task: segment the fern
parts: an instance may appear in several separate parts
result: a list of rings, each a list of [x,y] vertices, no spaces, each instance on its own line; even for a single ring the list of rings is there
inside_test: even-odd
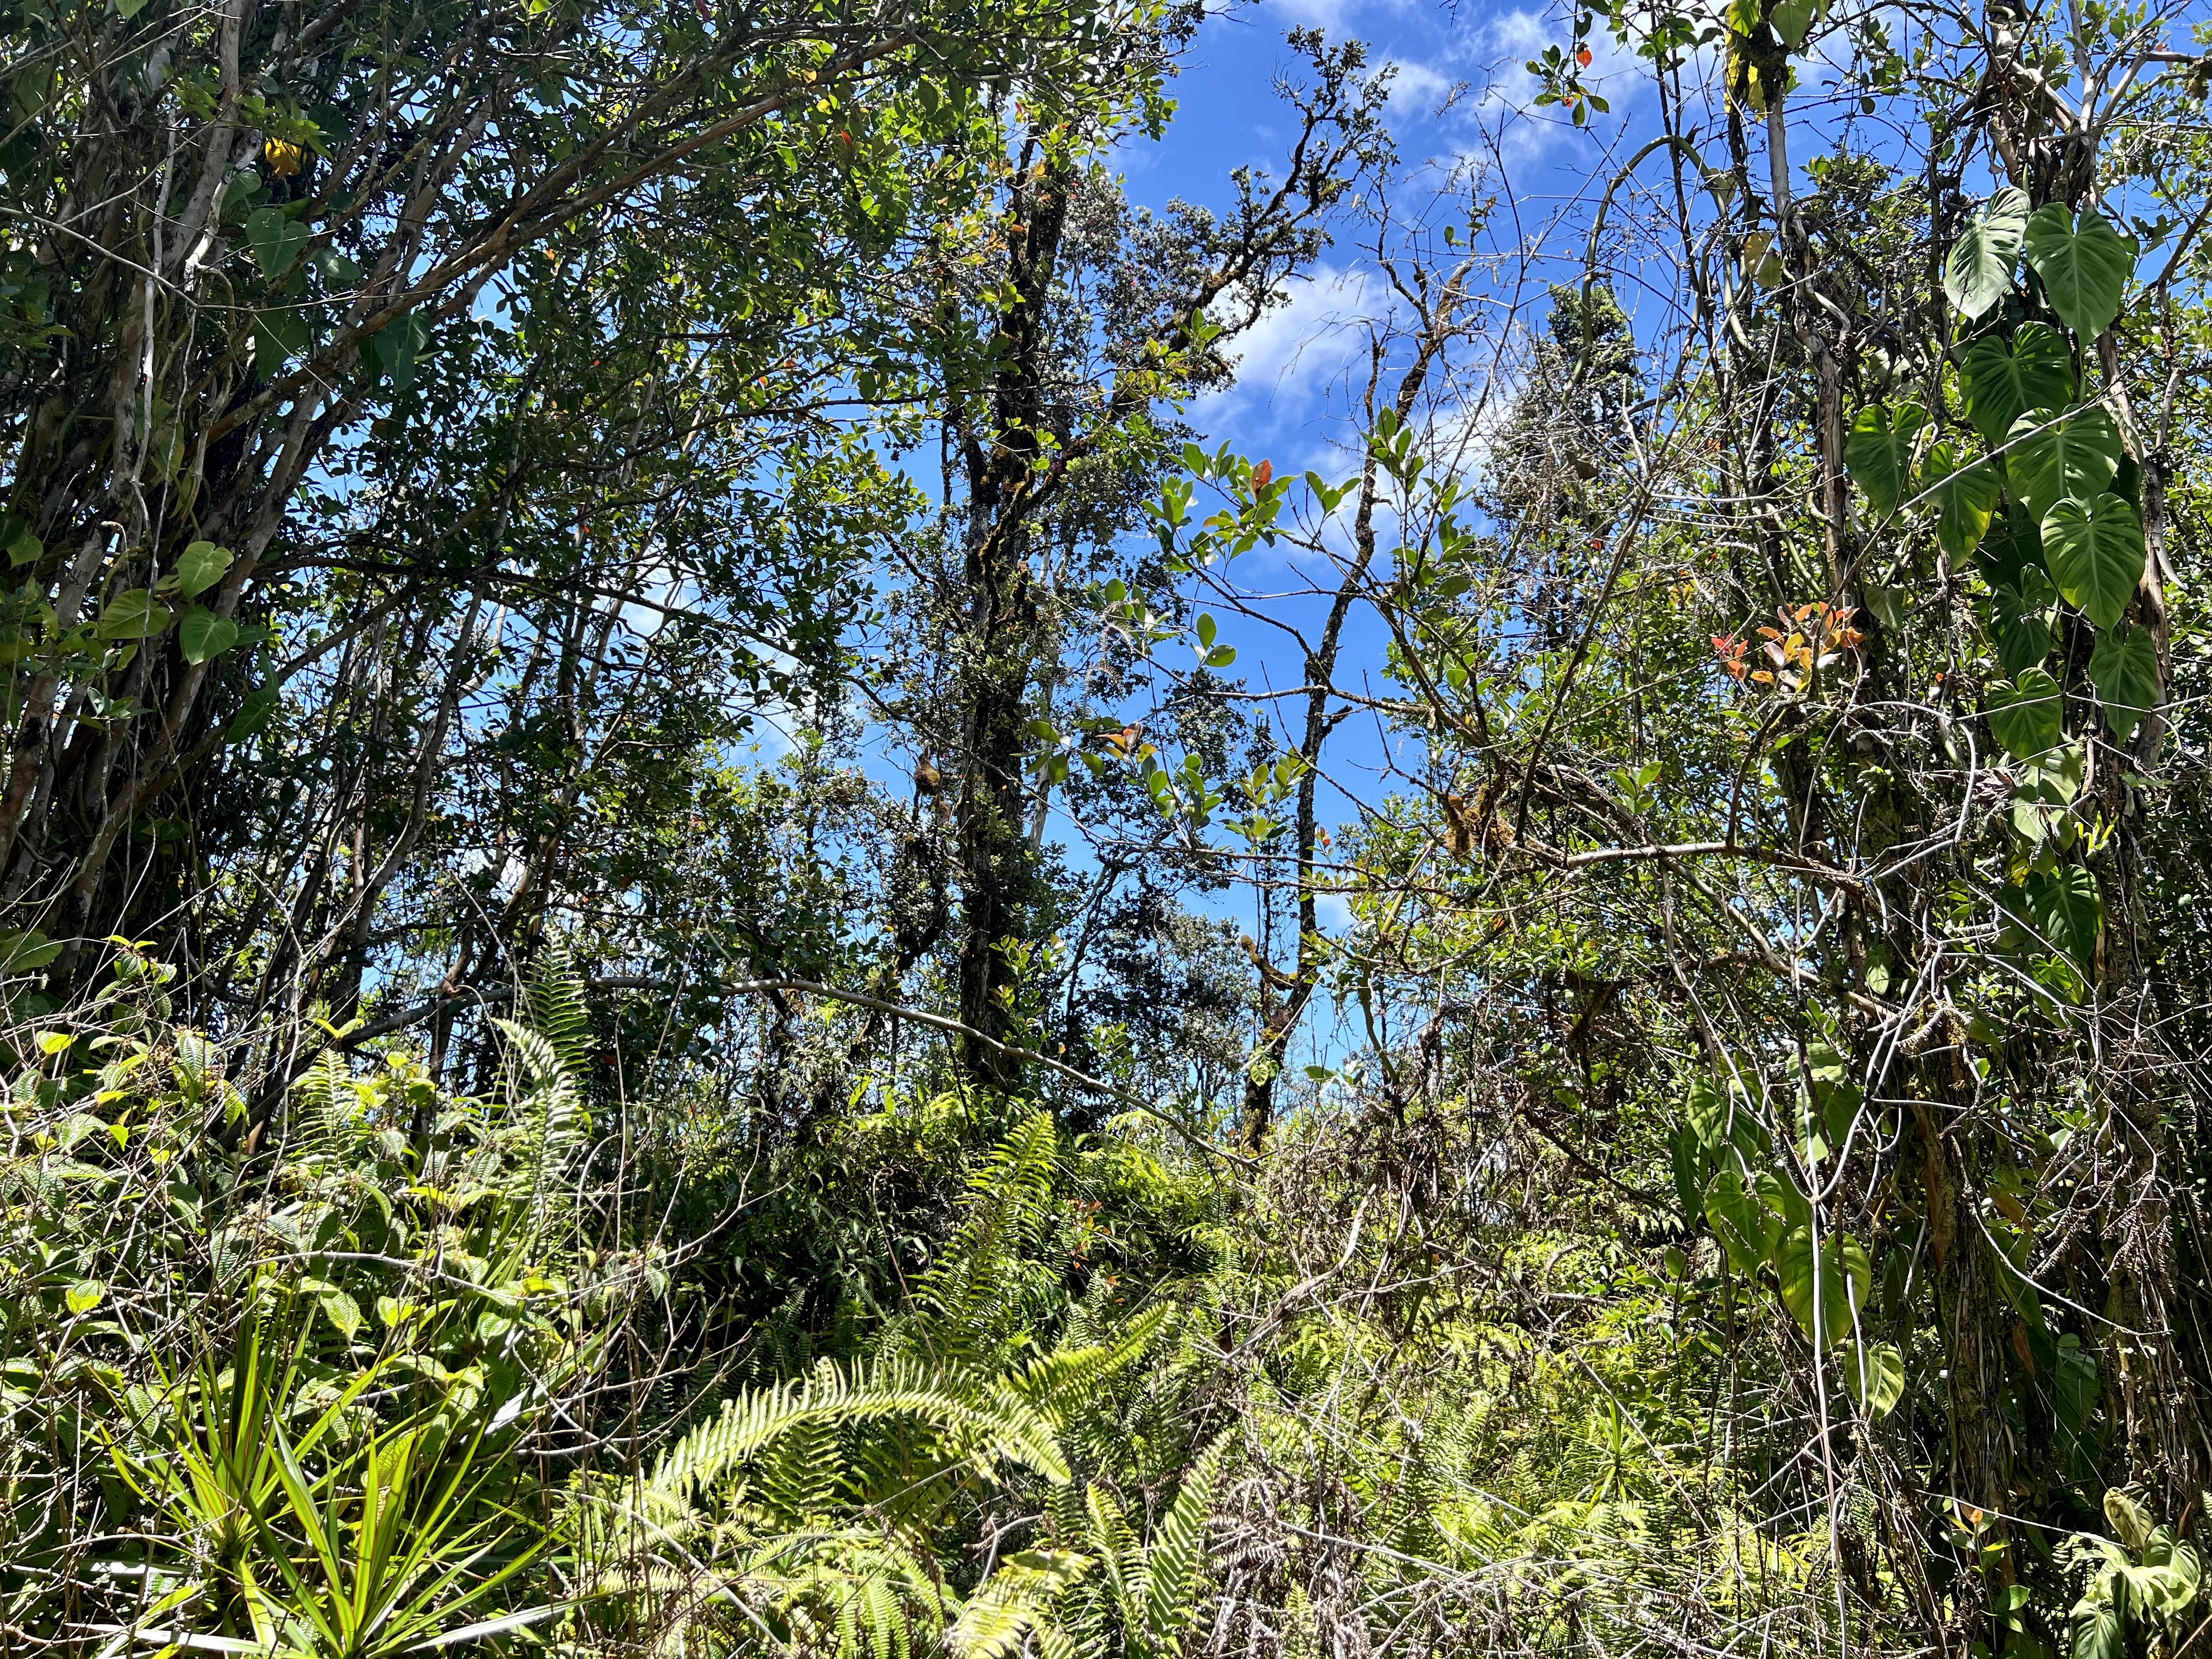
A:
[[[1194,1460],[1146,1555],[1146,1581],[1143,1624],[1146,1648],[1160,1659],[1170,1659],[1180,1653],[1182,1639],[1193,1617],[1203,1555],[1204,1534],[1224,1451],[1225,1437],[1211,1443]]]
[[[563,947],[549,944],[539,951],[526,992],[530,1024],[544,1040],[560,1071],[574,1084],[581,1085],[590,1036],[581,981]]]
[[[1008,1390],[994,1390],[904,1362],[891,1361],[850,1376],[827,1364],[803,1382],[752,1390],[726,1402],[718,1418],[694,1430],[663,1453],[645,1486],[652,1502],[678,1506],[732,1473],[779,1438],[805,1424],[847,1425],[910,1418],[973,1442],[981,1450],[1024,1464],[1058,1484],[1070,1478],[1049,1424],[1038,1410]]]

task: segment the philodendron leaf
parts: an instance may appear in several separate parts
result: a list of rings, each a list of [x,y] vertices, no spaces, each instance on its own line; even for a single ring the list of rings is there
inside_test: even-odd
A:
[[[2156,647],[2148,629],[2132,627],[2103,634],[2093,653],[2088,671],[2105,714],[2106,723],[2115,743],[2127,743],[2143,716],[2156,707],[2160,690]]]
[[[2101,927],[2101,902],[2093,876],[2080,866],[2066,866],[2045,874],[2030,874],[2021,890],[2027,918],[2044,945],[2068,955],[2085,973],[2093,966],[2097,940]]]
[[[287,216],[279,208],[262,206],[249,216],[243,228],[255,259],[266,276],[273,280],[285,274],[296,261],[310,234],[307,227]]]
[[[1877,404],[1860,410],[1844,442],[1844,459],[1849,471],[1877,514],[1890,514],[1905,496],[1914,471],[1913,455],[1917,437],[1926,423],[1926,412],[1917,404],[1902,403],[1893,408]]]
[[[2109,491],[2087,500],[2071,498],[2059,500],[2044,516],[2042,532],[2046,562],[2060,592],[2104,630],[2116,627],[2131,600],[2145,569],[2146,548],[2142,523],[2132,504]]]
[[[234,620],[220,617],[203,606],[194,605],[188,610],[179,628],[179,643],[186,662],[195,665],[202,664],[231,648],[237,640],[239,630]]]
[[[2075,388],[2070,348],[2063,333],[2044,323],[2023,323],[2009,343],[1994,336],[1976,340],[1964,351],[1962,366],[1967,416],[1978,432],[1990,444],[2002,443],[2022,413],[2035,408],[2063,409],[2073,402]]]
[[[2021,759],[2032,759],[2056,747],[2063,735],[2063,701],[2059,685],[2041,667],[2031,667],[2018,676],[2013,684],[1992,684],[1987,693],[1988,715],[1992,733],[2006,752]]]
[[[2028,263],[2040,279],[2053,310],[2087,342],[2101,334],[2118,314],[2138,250],[2133,238],[2121,235],[2099,212],[2086,210],[2076,221],[2065,208],[2054,203],[2038,210],[2027,220],[2022,246]]]
[[[2119,433],[2103,406],[2094,405],[2063,418],[2048,406],[2022,413],[2011,428],[2007,457],[2007,471],[2014,493],[2039,524],[2057,501],[2071,495],[2086,501],[2107,489],[2115,477],[2123,451]]]
[[[117,595],[100,612],[94,627],[95,637],[108,641],[136,641],[153,637],[167,629],[173,616],[149,589],[133,589]]]
[[[2000,662],[2008,674],[2015,677],[2041,664],[2049,653],[2051,638],[2050,614],[2058,597],[2044,570],[2030,566],[2021,570],[2019,584],[2001,586],[1993,590],[1990,605],[1991,635]]]
[[[1863,1247],[1847,1236],[1831,1235],[1821,1239],[1816,1253],[1809,1227],[1795,1227],[1782,1239],[1775,1260],[1781,1294],[1785,1305],[1817,1348],[1832,1347],[1853,1332],[1857,1312],[1867,1306],[1872,1282],[1871,1264]]]
[[[1977,319],[1999,302],[2009,289],[2028,219],[2029,201],[2024,191],[2008,186],[1996,192],[1969,220],[1946,257],[1942,278],[1946,294],[1960,313],[1967,319]]]
[[[1847,1389],[1875,1417],[1887,1416],[1902,1401],[1907,1376],[1903,1354],[1893,1343],[1858,1344],[1843,1360],[1844,1380]]]
[[[234,563],[234,556],[230,550],[201,539],[189,544],[178,560],[176,569],[179,593],[187,599],[194,598],[220,580]]]
[[[1962,447],[1948,438],[1937,443],[1929,452],[1922,472],[1922,487],[1936,509],[1938,544],[1955,558],[1965,558],[1978,547],[1987,532],[2002,489],[2002,481],[1994,466],[1984,460],[1966,458]]]

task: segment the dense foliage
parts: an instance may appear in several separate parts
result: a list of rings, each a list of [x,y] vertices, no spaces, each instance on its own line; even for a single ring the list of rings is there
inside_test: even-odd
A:
[[[2212,434],[2210,20],[2183,9],[1596,1],[1548,18],[1556,42],[1463,100],[1486,143],[1440,160],[1401,155],[1392,78],[1358,43],[1291,32],[1277,161],[1147,211],[1116,169],[1175,118],[1174,75],[1209,20],[1194,3],[432,5],[23,0],[7,12],[0,313],[7,761],[0,827],[0,1641],[10,1654],[788,1654],[811,1659],[1378,1659],[1383,1653],[1892,1653],[2183,1659],[2212,1626],[2200,1559],[2212,1486],[2212,1168],[2202,907],[2212,885],[2198,462]],[[1313,448],[1279,467],[1238,428],[1240,352],[1328,280],[1356,345],[1300,390]]]

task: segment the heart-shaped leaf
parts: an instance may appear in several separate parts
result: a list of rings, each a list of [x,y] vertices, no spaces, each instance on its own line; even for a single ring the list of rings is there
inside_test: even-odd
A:
[[[1775,1260],[1783,1302],[1817,1347],[1830,1347],[1852,1333],[1858,1311],[1867,1308],[1872,1281],[1871,1264],[1863,1247],[1847,1236],[1832,1235],[1821,1240],[1816,1252],[1809,1227],[1794,1227],[1782,1240]]]
[[[1933,446],[1922,471],[1922,486],[1937,510],[1938,544],[1955,558],[1964,558],[1975,550],[1986,534],[2002,489],[2002,482],[1995,468],[1984,460],[1967,459],[1962,447],[1948,439]]]
[[[2008,674],[2015,677],[2042,663],[2050,651],[2051,638],[2050,614],[2058,597],[2045,572],[2030,566],[2021,572],[2019,584],[2002,586],[1993,590],[1990,603],[1990,631],[2001,665]]]
[[[2103,634],[2092,655],[2088,670],[2114,742],[2125,743],[2131,737],[2142,717],[2156,707],[2159,691],[2158,662],[2154,641],[2148,629],[2132,627]]]
[[[2002,443],[2021,416],[2033,408],[2064,408],[2074,400],[2075,387],[2070,348],[2064,336],[2046,324],[2023,323],[2009,343],[1994,336],[1976,340],[1965,351],[1962,362],[1967,416],[1986,442]]]
[[[1885,1342],[1857,1345],[1842,1363],[1846,1389],[1875,1417],[1887,1416],[1899,1403],[1904,1395],[1906,1376],[1904,1357],[1896,1345]]]
[[[284,275],[297,260],[309,237],[308,228],[287,216],[279,208],[264,206],[257,210],[246,218],[243,231],[254,258],[265,276],[274,280]]]
[[[2095,948],[2101,925],[2101,902],[2093,876],[2079,866],[2069,866],[2045,874],[2031,874],[2006,908],[2016,923],[2027,926],[2034,943],[2044,949],[2064,953],[2086,972],[2094,966]]]
[[[248,694],[228,725],[224,735],[225,742],[240,742],[257,733],[267,722],[276,709],[281,696],[281,687],[273,678]]]
[[[2116,474],[2123,450],[2118,428],[2102,405],[2094,405],[2063,418],[2047,405],[2021,414],[2010,430],[2006,470],[2014,494],[2039,523],[2057,501],[2069,496],[2087,500],[2108,488]]]
[[[2001,682],[1991,685],[1987,693],[1988,715],[1993,736],[2008,753],[2022,759],[2032,759],[2056,747],[2063,735],[2063,697],[2057,684],[2041,667],[2029,667],[2008,684]]]
[[[2045,516],[2042,531],[2046,562],[2061,594],[2105,630],[2117,626],[2132,599],[2145,569],[2146,549],[2141,521],[2132,504],[2109,491],[2086,501],[2069,497],[2057,501]]]
[[[222,578],[235,560],[233,552],[205,540],[191,542],[179,556],[175,570],[179,594],[187,599],[195,598]]]
[[[2013,769],[2017,781],[2008,806],[2012,827],[2020,838],[2033,848],[2051,838],[2066,821],[2080,793],[2085,766],[2084,744],[2068,741],[2030,760],[2016,760]]]
[[[2086,342],[2103,333],[2118,313],[2138,252],[2134,239],[2121,234],[2094,210],[2083,212],[2077,222],[2065,208],[2055,203],[2037,210],[2027,221],[2022,242],[2027,261],[2040,279],[2053,310]]]
[[[1844,442],[1844,458],[1847,468],[1875,513],[1885,515],[1895,509],[1914,473],[1913,453],[1917,437],[1926,423],[1925,411],[1916,404],[1902,403],[1893,409],[1879,404],[1860,410]]]
[[[137,641],[155,636],[168,628],[173,616],[149,589],[137,589],[120,593],[100,611],[94,630],[99,639],[112,641]]]
[[[281,374],[288,362],[307,353],[313,337],[307,315],[300,311],[277,309],[261,313],[254,319],[253,339],[255,368],[265,379],[273,379]]]
[[[2008,186],[1997,191],[1971,217],[1947,255],[1943,273],[1945,292],[1956,309],[1966,319],[1977,319],[1999,302],[2009,289],[2028,219],[2028,198],[2024,191]]]
[[[2016,501],[1993,520],[1990,532],[1975,554],[1973,562],[1990,586],[2019,586],[2023,571],[2032,570],[2042,577],[2045,569],[2037,521]]]
[[[231,648],[238,638],[238,626],[233,619],[219,617],[204,607],[194,605],[186,612],[179,629],[179,642],[186,662],[196,665],[204,663]]]

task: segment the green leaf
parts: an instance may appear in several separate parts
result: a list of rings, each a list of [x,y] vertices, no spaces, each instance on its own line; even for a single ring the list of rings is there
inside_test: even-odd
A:
[[[100,611],[94,629],[97,638],[111,641],[142,640],[160,635],[171,624],[172,613],[159,601],[150,589],[137,589],[120,593]]]
[[[1968,222],[1946,257],[1943,273],[1944,291],[1955,308],[1968,319],[1978,318],[1998,303],[2010,289],[2013,272],[2028,222],[2028,198],[2023,191],[2008,186],[1996,192]]]
[[[2030,874],[2018,890],[2018,902],[2006,907],[2044,948],[2064,953],[2086,973],[2093,967],[2097,940],[2101,927],[2101,901],[2092,875],[2079,866],[2067,866],[2047,873]]]
[[[1715,1176],[1705,1194],[1705,1216],[1736,1270],[1747,1273],[1754,1273],[1765,1256],[1761,1207],[1746,1188],[1735,1170],[1724,1168]]]
[[[266,277],[274,280],[284,275],[296,261],[310,234],[306,226],[287,216],[279,208],[266,206],[256,210],[246,220],[243,230],[253,256]]]
[[[281,694],[279,685],[273,679],[257,688],[246,696],[226,728],[225,742],[241,741],[257,732],[265,725],[276,708]]]
[[[1974,556],[1974,562],[1992,588],[2002,586],[2021,586],[2025,572],[2033,571],[2039,580],[2047,580],[2038,524],[2015,500],[2003,513],[1993,520],[1990,533]]]
[[[1875,1417],[1887,1416],[1902,1400],[1907,1375],[1903,1354],[1894,1344],[1882,1342],[1872,1344],[1858,1343],[1844,1361],[1844,1384],[1849,1392]]]
[[[264,312],[256,316],[253,332],[255,369],[264,379],[273,379],[281,374],[288,362],[306,353],[312,339],[307,317],[299,310],[285,309]]]
[[[2099,213],[2086,210],[2076,222],[2063,205],[2053,204],[2037,210],[2027,222],[2022,246],[2028,263],[2040,279],[2052,309],[2086,342],[2101,334],[2118,314],[2138,251],[2133,237],[2124,237]]]
[[[53,961],[64,949],[59,942],[50,942],[40,930],[31,929],[0,933],[0,975],[27,974]]]
[[[176,570],[179,592],[184,599],[193,599],[219,580],[230,568],[235,557],[230,550],[204,540],[190,543],[179,557]]]
[[[2044,518],[2042,530],[2046,562],[2060,592],[2104,630],[2115,628],[2132,599],[2146,568],[2146,547],[2141,521],[2135,508],[2120,496],[2107,492],[2088,500],[2065,498],[2053,505]]]
[[[319,1299],[323,1312],[343,1337],[349,1341],[364,1322],[363,1316],[357,1304],[347,1292],[334,1286],[327,1286],[320,1291]]]
[[[2070,349],[2065,336],[2045,324],[2031,322],[2020,326],[2009,344],[1994,335],[1976,340],[1964,352],[1962,365],[1968,418],[1984,441],[1993,445],[2003,442],[2021,414],[2036,408],[2063,408],[2071,404],[2076,392]]]
[[[1816,1347],[1829,1348],[1852,1333],[1856,1311],[1866,1308],[1872,1285],[1871,1265],[1863,1248],[1847,1236],[1832,1235],[1821,1240],[1816,1254],[1809,1226],[1794,1227],[1782,1240],[1776,1258],[1782,1300]]]
[[[188,610],[179,629],[179,641],[185,660],[193,665],[203,664],[230,649],[237,640],[238,625],[229,618],[219,617],[204,607],[194,605]]]
[[[1779,0],[1768,15],[1767,21],[1792,52],[1803,52],[1811,29],[1819,20],[1825,9],[1824,0]]]
[[[1888,514],[1905,495],[1907,483],[1914,474],[1913,453],[1917,435],[1926,423],[1926,412],[1915,404],[1903,403],[1894,408],[1875,404],[1859,410],[1844,443],[1844,458],[1847,468],[1876,514]]]
[[[2015,678],[2044,662],[2052,642],[2050,615],[2059,597],[2043,568],[2029,566],[2020,572],[2018,585],[2003,585],[1993,589],[1990,603],[1992,639],[2005,672]]]
[[[2010,818],[2016,835],[2032,845],[2039,845],[2057,832],[2079,794],[2085,771],[2086,754],[2083,744],[2065,742],[2033,759],[2018,761],[2014,769],[2017,782],[2010,800]]]
[[[2011,428],[2006,467],[2014,494],[2039,524],[2057,501],[2069,496],[2086,500],[2106,489],[2115,476],[2123,451],[2119,434],[2102,405],[2093,405],[2062,420],[2048,407],[2032,410],[2021,416]]]
[[[73,1314],[83,1314],[96,1307],[105,1297],[106,1286],[99,1280],[86,1279],[78,1281],[69,1287],[64,1296],[69,1311]]]
[[[2156,647],[2148,629],[2131,627],[2102,634],[2092,655],[2088,670],[2114,742],[2125,744],[2133,734],[2142,718],[2158,705],[2159,679]]]
[[[1997,741],[2008,754],[2029,760],[2056,747],[2063,736],[2063,697],[2057,684],[2041,667],[2029,667],[2009,685],[2001,682],[1990,686],[1987,696],[1989,722]]]
[[[1948,438],[1936,444],[1928,455],[1922,474],[1923,489],[1929,491],[1938,513],[1937,532],[1939,544],[1956,559],[1971,555],[1986,534],[2002,489],[2002,482],[1995,468],[1984,460],[1967,459],[1961,447]]]
[[[2124,1622],[2118,1611],[2109,1600],[2085,1600],[2076,1604],[2071,1613],[2071,1659],[2124,1659],[2126,1650]]]

